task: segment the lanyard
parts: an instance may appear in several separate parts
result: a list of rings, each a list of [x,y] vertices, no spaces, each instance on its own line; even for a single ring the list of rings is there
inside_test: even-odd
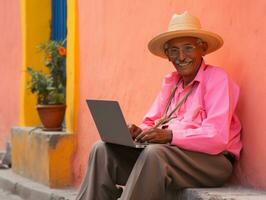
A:
[[[166,108],[162,117],[156,122],[154,127],[152,128],[157,128],[162,125],[168,122],[172,119],[176,117],[174,116],[172,116],[175,112],[179,110],[182,104],[185,102],[189,95],[192,91],[193,87],[195,83],[195,82],[191,85],[184,95],[180,99],[173,110],[168,114],[167,114],[176,91],[180,82],[181,82],[181,78],[180,78],[172,92],[169,98]]]

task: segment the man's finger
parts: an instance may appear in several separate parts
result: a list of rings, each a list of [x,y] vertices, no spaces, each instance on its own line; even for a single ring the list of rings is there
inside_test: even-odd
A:
[[[132,132],[133,134],[133,128],[132,124],[128,124],[127,126],[131,134]]]
[[[132,133],[131,134],[133,139],[134,139],[143,131],[139,129],[138,129]]]
[[[135,131],[136,135],[139,135],[142,131],[143,130],[139,128]]]
[[[154,132],[150,132],[152,133],[147,134],[139,140],[141,140],[141,142],[150,142],[150,141],[155,139],[156,135],[156,133]]]
[[[152,131],[152,129],[148,129],[150,130],[146,130],[142,132],[137,136],[135,140],[138,141],[139,141],[146,135],[151,133]]]
[[[163,142],[159,140],[157,140],[159,139],[155,137],[151,139],[150,138],[149,143],[157,143],[162,144]]]
[[[132,124],[130,124],[127,126],[131,134],[135,134],[133,133],[135,132],[139,129],[136,125]]]
[[[134,124],[128,124],[127,126],[133,139],[135,139],[135,137],[139,135],[142,131],[143,130]]]
[[[150,133],[148,131],[144,131],[140,133],[135,139],[135,141],[140,141],[142,137],[143,138],[146,134]]]

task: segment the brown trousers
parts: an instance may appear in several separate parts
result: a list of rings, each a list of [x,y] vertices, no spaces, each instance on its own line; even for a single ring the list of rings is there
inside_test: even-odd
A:
[[[94,145],[89,157],[88,168],[77,198],[79,200],[110,200],[120,198],[122,200],[154,200],[177,199],[178,189],[193,187],[214,187],[221,186],[230,176],[232,172],[232,165],[222,154],[216,155],[210,155],[202,153],[187,151],[179,148],[175,146],[171,146],[166,144],[153,144],[148,146],[144,149],[138,149],[117,145],[99,142]],[[126,185],[121,196],[121,190],[115,185]]]

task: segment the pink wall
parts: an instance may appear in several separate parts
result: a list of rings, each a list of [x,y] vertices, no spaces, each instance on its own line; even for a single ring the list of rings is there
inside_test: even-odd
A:
[[[262,21],[266,15],[266,2],[262,0],[252,1],[234,0],[222,0],[218,1],[208,0],[195,1],[191,0],[164,0],[142,1],[120,0],[109,1],[99,0],[79,0],[80,69],[79,107],[77,137],[77,152],[73,163],[76,185],[80,182],[86,168],[88,154],[92,144],[99,138],[94,124],[85,103],[85,98],[114,99],[120,102],[126,118],[130,122],[139,123],[159,89],[163,75],[173,69],[167,60],[160,59],[150,54],[147,49],[147,43],[154,35],[166,29],[170,18],[174,12],[180,12],[187,10],[200,18],[203,26],[222,35],[225,41],[224,48],[206,57],[207,62],[215,65],[224,66],[231,76],[241,86],[241,93],[239,105],[239,113],[243,126],[243,136],[244,148],[241,159],[237,166],[235,180],[245,185],[266,188],[266,144],[266,134],[264,114],[266,110],[266,93],[264,88],[266,81],[265,54],[264,45],[266,41],[266,27]]]
[[[0,149],[3,149],[5,144],[6,140],[10,138],[10,130],[13,126],[18,124],[19,114],[19,84],[21,73],[21,42],[20,19],[20,14],[19,5],[20,1],[11,1],[5,0],[1,1],[0,12],[0,26],[1,30],[0,49],[0,73],[1,77],[0,86],[0,143]]]

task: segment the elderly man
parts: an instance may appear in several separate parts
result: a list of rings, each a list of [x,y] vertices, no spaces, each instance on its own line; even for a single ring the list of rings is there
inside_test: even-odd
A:
[[[174,15],[170,22],[168,31],[160,34],[151,40],[148,46],[150,51],[154,54],[167,59],[172,63],[176,70],[165,77],[161,90],[140,126],[130,125],[129,130],[136,141],[152,143],[143,149],[139,149],[100,142],[95,144],[90,154],[87,172],[77,199],[88,200],[108,200],[120,198],[122,200],[153,200],[174,199],[179,189],[191,187],[214,187],[223,185],[231,175],[234,160],[239,158],[241,148],[240,133],[241,125],[235,113],[239,92],[238,87],[221,68],[205,64],[202,57],[220,48],[224,42],[220,36],[211,32],[202,30],[198,19],[186,12],[180,15]],[[123,190],[116,185],[125,185]]]

